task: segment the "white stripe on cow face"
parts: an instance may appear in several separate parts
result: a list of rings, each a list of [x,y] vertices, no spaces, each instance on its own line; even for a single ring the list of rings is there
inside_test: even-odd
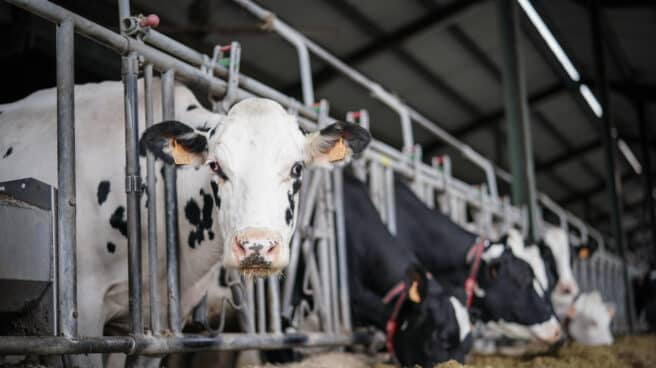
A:
[[[451,296],[449,300],[453,307],[457,322],[458,322],[459,334],[460,341],[462,342],[467,336],[471,331],[471,324],[467,310],[465,308],[455,297]]]

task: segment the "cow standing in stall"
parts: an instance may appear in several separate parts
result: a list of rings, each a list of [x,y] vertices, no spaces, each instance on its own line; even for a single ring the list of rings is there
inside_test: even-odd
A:
[[[352,226],[346,228],[348,256],[349,282],[353,319],[355,326],[374,326],[386,332],[388,352],[395,354],[399,362],[404,366],[418,365],[428,367],[450,359],[463,361],[472,344],[469,317],[464,306],[443,287],[438,280],[425,270],[418,258],[389,233],[370,199],[364,184],[350,174],[344,174],[344,187],[345,221]]]
[[[315,165],[327,167],[348,161],[353,153],[360,153],[370,142],[370,134],[356,125],[338,122],[306,136],[300,130],[296,119],[275,102],[264,99],[248,99],[232,107],[226,116],[213,113],[203,108],[190,90],[177,84],[174,91],[176,107],[175,120],[157,124],[145,131],[141,140],[142,148],[150,150],[162,161],[184,163],[188,168],[178,171],[178,202],[181,208],[179,222],[181,236],[179,265],[182,315],[188,315],[210,286],[216,282],[220,265],[237,268],[243,273],[254,275],[276,274],[288,264],[289,242],[295,227],[299,191],[304,167]],[[124,161],[123,84],[118,81],[75,86],[76,147],[78,328],[80,336],[102,336],[103,332],[125,334],[129,333],[126,207]],[[53,186],[57,186],[56,90],[52,88],[37,92],[19,101],[0,106],[0,149],[4,154],[0,160],[0,181],[33,177]],[[148,272],[158,272],[161,322],[164,327],[167,321],[164,234],[164,212],[158,211],[158,269]],[[161,104],[159,83],[154,83],[154,121],[161,121]],[[158,180],[157,198],[142,197],[142,204],[163,203],[163,180]],[[139,129],[144,130],[144,104],[139,99]],[[86,366],[101,366],[99,355],[90,355]],[[142,288],[144,299],[148,297],[147,272],[143,273]],[[143,318],[148,319],[149,312],[146,308]],[[144,237],[146,221],[142,221]],[[145,156],[140,164],[145,168]],[[158,173],[163,163],[158,161]],[[142,207],[142,219],[147,216]]]
[[[435,277],[454,292],[469,286],[468,302],[472,316],[484,322],[514,327],[526,326],[530,338],[550,344],[557,342],[561,337],[561,328],[554,314],[545,292],[529,263],[517,257],[505,237],[496,242],[485,241],[463,229],[442,213],[429,209],[412,191],[407,185],[397,178],[395,185],[395,194],[398,224],[398,237],[400,242],[415,254]]]

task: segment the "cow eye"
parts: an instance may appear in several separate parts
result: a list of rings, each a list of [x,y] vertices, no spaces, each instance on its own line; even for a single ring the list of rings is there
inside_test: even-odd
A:
[[[219,163],[215,161],[211,161],[210,163],[209,161],[209,166],[212,171],[223,180],[228,180],[228,178],[227,176],[219,164]]]
[[[290,176],[293,178],[299,178],[301,175],[303,169],[303,165],[301,163],[297,162],[292,167],[290,172]]]

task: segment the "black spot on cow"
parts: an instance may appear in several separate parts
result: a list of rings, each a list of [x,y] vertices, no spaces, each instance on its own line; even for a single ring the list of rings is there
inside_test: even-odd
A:
[[[300,132],[304,135],[308,134],[307,133],[307,131],[299,125],[298,128]]]
[[[3,159],[4,159],[11,155],[13,151],[13,147],[9,147],[6,151],[4,155],[3,154]]]
[[[108,181],[101,181],[98,186],[97,191],[97,200],[99,205],[101,205],[107,200],[109,192],[110,192],[110,182]]]
[[[219,209],[220,209],[221,204],[221,200],[218,194],[218,185],[216,182],[212,181],[211,182],[211,188],[213,193],[215,204],[218,210]]]
[[[194,104],[192,104],[187,106],[186,111],[190,111],[194,110],[198,108],[198,106]]]
[[[115,244],[111,242],[107,242],[107,243],[106,247],[109,253],[115,253],[116,247],[116,245]]]
[[[165,165],[162,165],[160,169],[160,174],[162,178],[165,178]]]
[[[293,213],[291,209],[287,208],[285,212],[285,220],[288,226],[291,226],[292,224],[293,217]]]
[[[127,237],[127,226],[125,210],[124,206],[119,206],[113,213],[110,218],[109,222],[112,228],[119,230],[123,236]]]
[[[302,183],[300,177],[299,179],[295,179],[292,186],[292,193],[295,194],[299,192]]]
[[[197,229],[190,231],[188,238],[188,243],[189,247],[194,248],[202,242],[205,238],[204,232],[207,231],[209,240],[213,240],[214,236],[214,233],[210,231],[213,222],[212,217],[212,213],[214,202],[211,195],[207,194],[201,189],[200,194],[203,200],[203,205],[202,210],[194,199],[190,199],[185,206],[185,216],[190,224],[194,225]]]
[[[209,138],[212,138],[216,132],[216,127],[212,128],[209,132]]]

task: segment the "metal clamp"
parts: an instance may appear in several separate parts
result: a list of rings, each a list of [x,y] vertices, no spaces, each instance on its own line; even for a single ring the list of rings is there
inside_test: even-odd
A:
[[[137,193],[141,193],[143,190],[143,185],[142,178],[139,176],[126,176],[126,193],[136,192]]]
[[[149,29],[157,27],[159,25],[160,21],[159,17],[155,14],[151,14],[147,16],[140,15],[138,16],[132,16],[122,19],[121,23],[122,33],[127,36],[132,36],[137,38],[141,38],[147,34]]]
[[[226,91],[223,97],[219,100],[215,99],[210,93],[208,97],[212,104],[213,112],[222,112],[226,113],[237,100],[238,92],[240,70],[241,48],[240,43],[234,41],[229,45],[216,45],[213,51],[213,55],[211,59],[204,55],[204,62],[201,66],[201,70],[206,73],[212,75],[213,69],[217,64],[227,68],[228,72]],[[229,53],[229,58],[224,57],[226,53]]]

